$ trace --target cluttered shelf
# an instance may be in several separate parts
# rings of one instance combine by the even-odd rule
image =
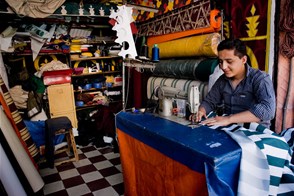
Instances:
[[[98,90],[103,90],[101,91],[109,89],[121,88],[123,86],[119,85],[111,85],[113,86],[106,87],[96,88],[84,89],[78,90],[74,90],[74,93],[81,93],[92,92],[96,92]]]
[[[87,109],[97,107],[107,106],[106,105],[100,104],[90,104],[92,105],[87,105],[77,106],[76,104],[75,108],[76,106],[76,111],[83,110],[83,109]],[[113,101],[112,101],[108,104],[114,104],[123,102],[120,100],[115,100]]]
[[[101,60],[106,59],[121,58],[120,56],[107,56],[91,57],[79,57],[79,55],[71,55],[71,61],[83,61],[92,60],[103,59]]]
[[[101,75],[114,74],[118,74],[122,72],[120,71],[105,71],[103,72],[98,72],[84,73],[78,74],[74,74],[70,77],[83,77],[95,75]]]

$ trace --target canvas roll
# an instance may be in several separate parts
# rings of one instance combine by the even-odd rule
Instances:
[[[30,159],[29,155],[26,152],[20,141],[13,128],[7,117],[2,109],[0,109],[0,127],[5,138],[10,147],[10,148],[14,155],[21,168],[27,179],[32,189],[35,193],[42,189],[43,185],[44,187],[44,182],[34,165]]]
[[[162,60],[158,63],[157,63],[155,68],[153,72],[153,76],[162,77],[176,78],[198,80],[204,81],[208,81],[209,77],[214,71],[215,68],[218,64],[218,59],[216,58],[210,58],[206,59],[201,58],[197,59],[190,59],[168,60]]]
[[[0,142],[0,154],[1,158],[0,177],[1,181],[7,194],[10,195],[26,196],[27,195],[25,191],[22,186],[22,185],[17,176],[6,154]]]
[[[188,93],[189,90],[192,85],[194,85],[198,86],[200,94],[199,98],[200,102],[203,100],[206,95],[208,91],[208,84],[209,83],[198,80],[193,80],[179,79],[171,78],[155,77],[151,77],[148,79],[147,86],[147,95],[148,99],[150,99],[152,95],[153,95],[152,99],[156,99],[153,94],[153,93],[155,87],[160,86],[164,86],[173,87],[186,92]]]
[[[159,58],[162,59],[166,58],[183,57],[195,57],[199,56],[210,57],[216,57],[217,55],[217,47],[221,40],[221,37],[219,33],[210,33],[212,34],[199,35],[183,38],[166,42],[160,43],[158,43],[159,51]],[[151,54],[150,48],[149,50],[149,54]]]

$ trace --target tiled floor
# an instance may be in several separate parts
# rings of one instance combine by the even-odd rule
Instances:
[[[45,184],[43,191],[45,195],[52,195],[56,196],[60,195],[64,196],[68,195],[72,196],[87,195],[112,196],[123,195],[124,191],[123,184],[123,179],[121,171],[121,167],[119,153],[114,153],[112,147],[97,148],[94,146],[86,146],[78,149],[79,157],[79,162],[70,162],[54,167],[53,169],[47,168],[40,169],[40,172]]]

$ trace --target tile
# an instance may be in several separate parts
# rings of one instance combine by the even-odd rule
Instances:
[[[63,181],[59,181],[51,183],[45,185],[43,191],[45,195],[55,192],[59,191],[65,188],[62,182]]]
[[[50,194],[45,195],[47,196],[69,196],[66,190],[65,189],[55,192],[54,192]]]
[[[79,175],[79,171],[78,173],[77,169],[73,168],[75,169],[66,170],[59,173],[60,176],[62,180],[64,180],[72,177],[77,176]]]
[[[105,148],[99,149],[99,152],[103,153],[101,154],[106,154],[114,151],[113,150],[111,147],[107,147]]]
[[[121,164],[114,166],[121,172],[122,172],[122,168]]]
[[[119,153],[113,153],[113,148],[108,146],[100,149],[90,145],[85,147],[80,147],[78,150],[80,160],[76,162],[67,162],[52,169],[50,168],[40,168],[40,173],[45,183],[43,194],[46,196],[50,195],[59,196],[59,195],[66,196],[71,196],[82,195],[86,196],[101,195],[103,196],[124,195],[124,185],[121,165]],[[68,157],[64,157],[63,159]]]
[[[78,154],[79,160],[79,161],[87,158],[84,154]]]
[[[74,196],[83,195],[88,193],[92,193],[91,192],[87,185],[85,184],[80,184],[82,185],[75,186],[67,189],[68,194]]]
[[[93,193],[94,196],[119,196],[119,194],[111,187],[106,187],[108,188],[101,189],[94,192]]]
[[[80,149],[83,153],[85,153],[90,151],[97,150],[94,146],[86,146],[88,147],[84,147]]]
[[[68,188],[80,185],[85,183],[82,177],[80,176],[77,176],[63,180],[64,187],[67,188]]]
[[[92,192],[105,188],[110,186],[109,182],[103,178],[101,179],[100,179],[86,183],[89,188],[91,191]]]
[[[62,180],[61,179],[61,178],[59,174],[60,173],[56,173],[54,174],[48,175],[43,177],[44,183],[47,184],[54,182]]]
[[[112,186],[116,191],[119,195],[123,195],[124,193],[124,183],[120,183]]]
[[[81,167],[77,168],[78,172],[81,174],[83,174],[88,173],[93,171],[97,171],[97,168],[93,165],[88,165]]]
[[[107,160],[105,161],[100,162],[93,164],[98,170],[100,170],[106,168],[114,166],[111,164],[112,163]]]
[[[107,168],[99,170],[100,173],[105,177],[120,173],[120,172],[117,168],[113,167],[108,167],[110,168]]]
[[[123,177],[121,173],[117,173],[119,174],[112,175],[105,178],[110,184],[111,185],[115,185],[123,182]]]
[[[66,162],[66,163],[56,166],[56,167],[59,173],[60,172],[65,171],[65,170],[74,169],[75,167],[73,164],[73,162]]]
[[[119,165],[121,163],[120,158],[121,157],[115,157],[117,158],[112,158],[110,159],[108,158],[111,163],[114,165]]]
[[[92,164],[91,161],[90,161],[87,159],[83,159],[76,162],[73,162],[74,165],[77,169],[77,167],[81,167],[87,165]]]
[[[103,178],[103,176],[99,173],[101,172],[96,171],[92,171],[94,172],[86,173],[82,175],[81,176],[86,183],[89,182]]]
[[[49,175],[53,174],[58,173],[58,170],[55,168],[46,168],[42,169],[39,171],[41,176],[43,177]]]
[[[91,161],[93,163],[102,162],[100,161],[108,160],[102,155],[97,156],[88,158],[90,162]]]
[[[84,155],[88,158],[89,158],[101,155],[101,153],[97,150],[93,151],[92,151],[84,153]]]
[[[120,157],[118,153],[114,153],[113,152],[105,154],[104,155],[105,157],[110,160],[110,159],[114,159],[115,158]]]

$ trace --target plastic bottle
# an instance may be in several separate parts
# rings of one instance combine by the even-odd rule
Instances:
[[[152,49],[152,61],[159,61],[159,49],[157,45],[158,44],[154,44],[154,45]]]

